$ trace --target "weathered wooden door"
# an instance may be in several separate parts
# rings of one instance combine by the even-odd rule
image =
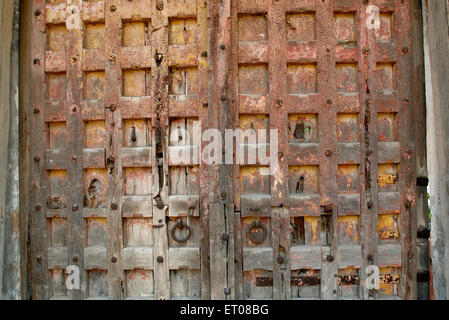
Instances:
[[[424,151],[423,140],[416,140],[414,126],[422,125],[420,100],[413,91],[416,81],[412,27],[412,7],[409,0],[69,0],[32,0],[31,20],[30,171],[30,263],[32,298],[37,299],[71,298],[76,299],[177,299],[249,299],[348,298],[389,297],[414,298],[416,282],[414,259],[416,231],[416,204],[423,195],[415,189],[417,153]],[[235,129],[278,130],[276,166],[257,163],[205,164],[201,159],[201,131]],[[380,267],[381,290],[370,292],[364,286],[366,266],[374,264]],[[65,286],[68,266],[80,269],[80,289]],[[379,8],[379,27],[372,29],[365,24],[373,11],[369,4]],[[172,155],[184,150],[192,156],[179,162]],[[262,144],[246,147],[255,152]]]

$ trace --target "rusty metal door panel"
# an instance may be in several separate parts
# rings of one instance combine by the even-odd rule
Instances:
[[[171,299],[176,298],[199,299],[293,299],[310,298],[325,299],[412,298],[416,286],[414,265],[409,253],[414,251],[414,172],[408,106],[413,103],[410,71],[412,10],[409,1],[295,0],[208,0],[71,0],[33,0],[31,37],[32,79],[30,117],[31,194],[30,251],[32,298],[37,299]],[[199,134],[210,127],[223,132],[227,129],[278,129],[278,167],[242,164],[204,164],[198,156],[205,145]],[[365,268],[372,263],[380,266],[381,290],[370,292],[364,288]],[[65,269],[71,264],[81,268],[80,289],[67,290]],[[380,7],[380,29],[368,30],[365,24],[368,4]],[[176,163],[174,154],[182,149],[194,157]]]

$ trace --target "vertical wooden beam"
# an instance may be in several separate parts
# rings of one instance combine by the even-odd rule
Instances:
[[[269,61],[268,69],[269,81],[269,124],[270,128],[278,131],[278,141],[273,142],[278,144],[278,154],[273,156],[278,158],[277,164],[270,163],[270,183],[271,191],[273,250],[273,299],[289,299],[291,295],[290,292],[290,263],[289,259],[290,243],[290,232],[289,234],[290,223],[288,205],[288,163],[287,159],[288,145],[288,131],[280,129],[288,126],[288,115],[285,108],[287,95],[286,80],[286,47],[285,12],[286,4],[285,0],[273,1],[268,3],[268,27]]]
[[[229,201],[233,203],[233,208],[235,211],[233,220],[234,220],[233,234],[234,248],[233,252],[234,258],[234,288],[233,293],[235,294],[234,298],[238,300],[243,299],[243,266],[241,225],[240,204],[240,165],[234,161],[231,174],[232,178],[232,184],[230,187],[233,191],[232,197],[229,197]],[[231,25],[230,29],[231,35],[231,42],[230,81],[231,100],[232,104],[231,113],[232,121],[229,128],[239,128],[239,105],[238,101],[239,97],[238,87],[239,75],[238,76],[239,68],[239,44],[238,17],[239,1],[235,0],[231,0],[231,11],[230,15]],[[233,148],[235,158],[235,148]]]
[[[46,26],[45,21],[45,1],[35,0],[32,5],[31,52],[31,79],[30,102],[28,114],[30,118],[30,147],[29,151],[31,164],[30,195],[30,250],[31,286],[31,295],[32,299],[49,299],[49,285],[50,279],[47,267],[47,254],[46,250],[49,245],[49,236],[47,228],[46,205],[49,179],[45,167],[45,150],[47,146],[47,130],[44,118],[45,112],[45,91],[43,90],[45,81],[44,61],[45,61]]]
[[[168,263],[168,238],[166,220],[166,214],[168,207],[168,127],[169,123],[168,100],[168,28],[169,23],[168,12],[168,0],[157,0],[152,2],[152,25],[153,29],[152,36],[152,41],[153,59],[151,71],[152,75],[152,102],[154,111],[152,122],[154,131],[153,138],[153,221],[163,227],[153,229],[153,240],[154,244],[153,249],[154,262],[155,298],[163,300],[170,298],[170,281]]]
[[[67,218],[69,230],[67,239],[69,264],[73,263],[80,268],[81,283],[84,283],[84,247],[83,226],[84,222],[83,215],[83,177],[82,158],[83,140],[80,136],[80,132],[83,132],[84,126],[81,116],[81,105],[83,82],[82,68],[83,56],[83,27],[75,22],[75,25],[68,24],[68,43],[66,52],[67,78],[66,128],[67,146],[65,159],[67,172]],[[68,15],[81,16],[82,5],[82,1],[71,1],[67,1]],[[69,298],[77,300],[84,298],[81,288],[79,289],[69,290]]]
[[[413,61],[412,77],[411,82],[414,89],[411,98],[411,103],[413,110],[411,113],[413,128],[413,135],[415,143],[415,157],[414,175],[413,179],[416,181],[416,233],[412,233],[413,229],[410,231],[412,237],[416,237],[417,233],[429,230],[427,190],[428,175],[427,162],[426,133],[427,129],[426,122],[425,83],[424,69],[423,26],[422,4],[420,0],[413,0],[411,3],[411,21],[413,33],[411,53]],[[429,272],[429,243],[428,238],[418,238],[416,241],[416,247],[414,251],[416,258],[416,272]],[[430,280],[417,282],[417,299],[421,299],[425,300],[430,299]],[[424,178],[421,184],[418,184],[418,178]],[[423,259],[419,259],[419,254],[422,254]]]
[[[402,250],[401,252],[402,264],[400,286],[401,297],[404,299],[416,299],[417,290],[416,277],[416,260],[415,256],[416,240],[416,187],[415,170],[415,158],[416,146],[414,138],[414,127],[412,123],[413,117],[411,113],[413,109],[412,82],[413,84],[413,55],[409,50],[413,47],[412,40],[413,38],[409,30],[412,28],[411,19],[411,8],[410,1],[403,3],[396,2],[394,12],[394,37],[396,41],[396,51],[397,61],[394,79],[397,86],[399,111],[399,136],[401,148],[401,153],[399,176],[399,181],[401,196],[400,213],[400,238]]]
[[[197,17],[198,37],[197,41],[198,61],[198,114],[202,132],[208,128],[208,40],[208,6],[206,0],[197,0]],[[209,244],[208,229],[209,231],[208,218],[208,167],[202,161],[200,152],[199,172],[200,176],[200,209],[201,231],[202,231],[201,240],[201,299],[210,299],[210,274],[208,257],[209,253]],[[204,146],[201,140],[199,145]],[[203,150],[201,146],[200,151]]]
[[[30,257],[29,252],[31,248],[29,241],[29,222],[31,186],[31,169],[33,164],[30,151],[30,140],[31,120],[33,116],[31,105],[31,98],[30,93],[32,88],[31,73],[33,69],[31,54],[32,43],[31,36],[34,24],[33,0],[22,0],[20,3],[20,65],[19,70],[20,74],[19,79],[19,174],[20,221],[21,254],[21,293],[22,299],[30,299],[31,292],[30,287],[32,282],[30,266]]]
[[[233,166],[224,164],[209,165],[210,193],[209,218],[210,250],[211,299],[231,299],[235,296],[234,283],[234,268],[233,243],[234,214],[232,186],[233,182],[232,177]],[[209,15],[212,23],[209,27],[209,49],[211,54],[212,80],[209,89],[209,103],[213,108],[209,108],[209,128],[219,129],[224,143],[225,130],[232,127],[233,118],[232,113],[232,105],[230,63],[232,47],[231,42],[231,0],[210,1]],[[216,105],[218,108],[218,112],[214,110]],[[222,155],[224,154],[224,145]]]
[[[360,6],[360,39],[361,39],[359,52],[361,77],[359,77],[360,89],[360,124],[361,158],[361,191],[360,242],[362,250],[362,261],[360,274],[361,282],[360,298],[365,300],[368,299],[378,298],[378,296],[371,295],[366,288],[365,283],[366,276],[365,271],[366,267],[372,264],[377,265],[378,257],[377,251],[378,243],[378,236],[377,232],[379,204],[378,201],[378,186],[377,182],[378,162],[378,149],[377,142],[378,138],[376,122],[377,118],[376,55],[376,46],[375,29],[369,30],[366,27],[366,21],[370,18],[366,10],[370,3]]]
[[[106,80],[105,93],[105,109],[106,147],[107,177],[107,193],[106,208],[107,226],[108,234],[107,238],[108,292],[109,299],[121,299],[125,295],[122,291],[124,278],[123,269],[123,262],[121,256],[121,252],[123,244],[122,219],[122,167],[121,154],[123,137],[122,136],[122,121],[120,104],[121,84],[122,75],[121,64],[121,40],[122,36],[121,5],[121,1],[117,0],[107,0],[105,10],[105,54],[107,58],[105,73]]]
[[[337,173],[337,148],[335,100],[336,96],[335,91],[335,47],[333,5],[333,1],[316,1],[316,16],[317,50],[318,54],[317,61],[317,89],[320,96],[320,104],[322,107],[318,115],[318,128],[326,133],[319,135],[320,182],[321,200],[321,205],[328,206],[328,209],[332,208],[332,244],[329,253],[323,248],[326,255],[323,260],[322,268],[321,295],[322,299],[337,299],[336,282],[336,275],[338,275],[338,265],[337,246],[338,248],[337,225],[338,209],[336,177]],[[332,150],[331,156],[326,156],[328,150]]]

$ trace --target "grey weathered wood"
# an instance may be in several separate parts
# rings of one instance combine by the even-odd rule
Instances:
[[[83,151],[83,169],[100,168],[105,168],[105,149],[103,148],[84,148]]]
[[[339,244],[337,251],[338,269],[354,268],[358,269],[361,267],[362,259],[362,253],[360,245],[343,245]]]
[[[135,195],[131,196],[122,196],[122,211],[123,217],[152,217],[152,199],[151,195]]]
[[[401,245],[399,244],[382,244],[378,246],[378,263],[379,267],[386,267],[390,266],[399,267],[401,266]]]
[[[47,250],[48,268],[51,269],[64,269],[67,267],[68,263],[68,251],[67,247],[49,247]]]
[[[152,152],[151,147],[122,147],[122,163],[123,167],[151,167],[151,156]]]
[[[123,241],[122,197],[123,191],[123,184],[122,173],[124,165],[122,159],[124,151],[122,151],[123,137],[122,127],[123,125],[121,109],[118,107],[115,111],[111,106],[120,106],[122,70],[121,66],[122,28],[122,21],[121,17],[122,7],[122,3],[112,0],[105,0],[105,8],[109,8],[114,5],[117,10],[105,10],[105,31],[104,52],[107,57],[114,57],[113,61],[106,64],[105,71],[104,113],[106,133],[105,145],[105,149],[108,168],[107,185],[106,213],[107,221],[107,249],[106,264],[102,267],[107,270],[107,294],[110,299],[114,300],[123,298],[122,282],[124,281],[123,262],[121,256]]]
[[[321,300],[333,300],[337,299],[337,284],[338,268],[337,263],[335,259],[331,262],[326,259],[331,253],[330,247],[326,247],[322,246],[321,257],[322,264],[321,267],[321,271],[320,278],[321,276],[320,295]]]
[[[98,269],[105,270],[108,268],[107,253],[107,248],[104,246],[99,245],[97,246],[91,246],[84,248],[84,268],[87,270],[94,269]]]
[[[308,269],[316,270],[321,268],[321,246],[317,245],[312,245],[308,246],[291,246],[290,253],[291,266],[291,270]]]
[[[141,269],[148,270],[152,270],[154,265],[153,258],[153,247],[126,247],[122,249],[123,261],[123,265],[125,270]]]
[[[209,204],[209,226],[210,248],[210,261],[211,283],[211,299],[225,299],[224,289],[227,284],[227,242],[222,240],[222,235],[226,229],[225,212],[225,206],[222,204]]]
[[[257,269],[266,270],[273,270],[273,249],[268,247],[257,248],[253,248],[243,247],[242,253],[243,261],[243,271],[249,271]]]
[[[184,248],[186,247],[172,248],[174,247],[168,249],[168,253],[169,267],[170,270],[177,269],[200,269],[200,249],[197,247],[190,247]]]
[[[199,195],[170,195],[169,198],[169,216],[174,217],[186,216],[199,217]]]
[[[45,206],[48,188],[48,181],[42,160],[39,164],[34,163],[30,165],[30,176],[29,180],[31,193],[29,202],[30,230],[30,277],[31,281],[30,286],[31,290],[30,294],[32,299],[48,299],[50,295],[48,284],[50,279],[46,261],[46,249],[49,244],[49,239],[45,214]],[[45,93],[40,86],[33,86],[37,83],[44,83],[45,77],[43,64],[37,65],[33,65],[32,60],[37,59],[44,62],[46,35],[44,34],[45,28],[45,18],[42,14],[39,18],[32,18],[30,33],[31,33],[30,40],[30,69],[31,76],[29,98],[30,103],[27,107],[28,111],[28,116],[32,115],[30,121],[30,132],[43,132],[46,128],[44,120]],[[47,146],[47,139],[46,135],[39,135],[35,134],[30,136],[29,145],[29,161],[36,157],[44,159],[44,151]],[[38,9],[42,12],[45,12],[45,3],[34,1],[29,3],[32,12]],[[44,212],[39,212],[35,209],[37,204],[41,204]],[[33,109],[39,109],[41,113],[33,115]],[[33,188],[33,182],[38,186]],[[44,262],[39,262],[41,256]]]

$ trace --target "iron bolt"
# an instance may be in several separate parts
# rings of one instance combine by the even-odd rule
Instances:
[[[333,105],[331,104],[333,103],[331,99],[329,99],[325,102],[329,105]]]
[[[208,103],[203,103],[203,108],[207,108],[208,107]]]
[[[373,206],[373,201],[369,201],[367,204],[368,209],[369,208],[372,208]]]
[[[365,48],[362,50],[363,54],[367,55],[369,53],[369,49],[367,48]]]
[[[220,99],[221,99],[221,101],[225,102],[227,99],[228,98],[224,95],[222,95]]]
[[[225,288],[224,289],[224,294],[226,295],[230,295],[231,293],[231,289],[227,287]]]
[[[72,258],[72,260],[74,263],[78,263],[79,259],[80,258],[76,255],[75,254]]]
[[[117,257],[116,256],[112,256],[111,258],[111,262],[114,263],[118,262],[117,261]]]
[[[327,157],[331,157],[333,153],[333,151],[329,149],[325,151],[325,154]]]
[[[327,255],[326,257],[326,261],[329,262],[330,262],[334,261],[334,257],[331,255]]]
[[[111,209],[113,210],[117,210],[118,207],[117,202],[116,204],[115,202],[111,204]]]
[[[42,256],[37,256],[36,258],[37,262],[41,263],[43,260]]]
[[[367,259],[370,261],[373,261],[374,259],[373,253],[372,255],[371,253],[367,255]]]
[[[371,99],[366,99],[365,102],[368,106],[369,105],[372,103]]]
[[[283,152],[278,152],[278,155],[281,159],[283,156]]]
[[[285,263],[285,258],[282,256],[278,256],[277,258],[277,262],[278,264],[282,264]]]
[[[410,251],[408,253],[408,258],[411,259],[413,258],[413,253],[414,252]]]
[[[333,211],[333,207],[332,203],[328,203],[324,205],[324,212],[327,213],[331,213]]]
[[[34,14],[35,14],[36,17],[41,15],[41,10],[40,9],[36,9]]]
[[[75,113],[77,112],[77,107],[76,106],[72,106],[72,112]]]
[[[202,57],[207,57],[207,51],[203,51],[201,54]]]
[[[276,101],[276,105],[278,108],[282,107],[283,103],[284,102],[280,99],[277,99]]]
[[[225,50],[226,49],[226,45],[225,44],[221,44],[220,47],[220,49]]]
[[[412,205],[412,201],[408,199],[406,199],[405,202],[405,206],[406,208],[410,208]]]
[[[158,0],[156,3],[156,9],[159,11],[163,10],[164,6],[163,2],[162,0]]]
[[[230,237],[228,233],[223,233],[221,237],[223,241],[228,241]]]
[[[35,156],[34,159],[35,162],[39,162],[40,161],[40,157],[39,156]]]
[[[36,204],[35,207],[36,210],[39,211],[42,209],[41,205],[40,204]]]
[[[158,256],[157,258],[157,262],[162,263],[164,260],[162,256]]]
[[[112,113],[113,112],[116,110],[117,106],[114,104],[112,104],[107,107],[106,108],[106,109],[110,109]]]
[[[76,210],[77,212],[79,208],[77,204],[73,204],[72,207],[72,211],[76,212]]]
[[[77,156],[75,155],[73,155],[72,158],[73,161],[76,161],[77,160]]]
[[[403,53],[408,53],[408,48],[407,47],[403,47],[402,49]]]
[[[39,114],[40,113],[40,109],[36,108],[34,110],[34,114]]]
[[[162,53],[156,53],[155,58],[156,61],[158,65],[162,62],[163,58],[163,57]]]
[[[115,12],[117,9],[115,5],[111,5],[113,6],[110,6],[110,10],[111,12]]]
[[[72,59],[71,58],[73,64],[76,64],[78,61],[78,57],[77,56],[73,56]]]
[[[36,58],[33,60],[33,64],[35,65],[39,65],[40,63],[40,59]]]

